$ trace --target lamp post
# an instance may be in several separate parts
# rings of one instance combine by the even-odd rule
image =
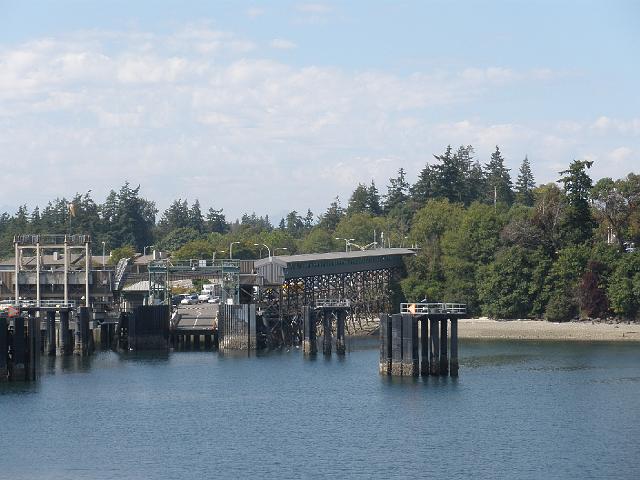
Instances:
[[[104,271],[105,269],[105,241],[102,241],[102,265]]]
[[[351,238],[351,239],[342,238],[338,237],[335,237],[336,240],[344,240],[345,242],[345,252],[348,252],[348,247],[350,243],[351,242],[355,240],[356,239]]]
[[[271,259],[271,251],[269,247],[265,244],[261,244],[255,243],[254,246],[261,246],[261,245],[265,247],[268,251],[269,259]]]
[[[219,250],[221,251],[214,250],[212,256],[212,261],[215,262],[215,258],[217,253],[220,252],[220,253],[224,253],[227,251],[225,250]]]
[[[231,242],[229,248],[229,257],[230,261],[232,259],[233,247],[234,244],[239,244],[242,242],[238,241],[234,241],[236,242]]]
[[[276,255],[278,250],[288,251],[287,250],[289,249],[286,247],[276,247],[278,248],[274,248],[274,256]]]

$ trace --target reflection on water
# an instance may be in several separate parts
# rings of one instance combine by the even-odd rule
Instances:
[[[15,480],[29,479],[216,478],[404,478],[415,477],[472,478],[640,478],[637,456],[640,439],[640,346],[608,344],[564,344],[556,342],[460,341],[460,377],[395,378],[379,376],[376,339],[351,339],[345,358],[304,357],[298,348],[247,355],[219,355],[214,352],[173,352],[158,354],[100,352],[91,357],[42,357],[42,379],[31,384],[0,384],[0,426],[4,442],[0,477]],[[70,452],[103,452],[78,456]],[[37,462],[31,453],[37,445]]]

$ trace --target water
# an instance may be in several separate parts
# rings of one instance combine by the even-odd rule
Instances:
[[[298,350],[248,358],[230,358],[207,352],[173,353],[163,356],[133,356],[106,352],[87,358],[44,359],[44,372],[37,384],[0,384],[0,479],[66,479],[345,478],[597,478],[638,479],[640,470],[640,345],[503,342],[461,342],[460,378],[390,379],[378,376],[378,351],[374,348],[353,349],[345,358],[306,360]]]

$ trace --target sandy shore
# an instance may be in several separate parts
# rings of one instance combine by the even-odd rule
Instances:
[[[630,324],[625,323],[615,324],[583,322],[554,323],[545,321],[525,320],[498,321],[485,318],[465,319],[459,321],[459,338],[476,339],[507,339],[540,340],[598,341],[623,341],[640,342],[640,323]]]

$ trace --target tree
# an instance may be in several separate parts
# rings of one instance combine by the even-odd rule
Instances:
[[[315,220],[315,218],[313,212],[309,209],[308,209],[303,222],[304,222],[304,227],[306,231],[310,231],[313,227]]]
[[[159,234],[162,236],[175,229],[190,227],[190,209],[189,211],[187,200],[176,199],[170,205],[164,212],[158,224]]]
[[[188,243],[199,239],[201,235],[199,232],[192,228],[188,227],[181,227],[183,228],[174,229],[161,239],[158,245],[161,250],[165,251],[174,252],[181,248],[184,245]]]
[[[491,156],[489,163],[485,167],[485,171],[487,186],[490,190],[487,196],[489,203],[500,202],[510,205],[513,201],[512,181],[509,173],[510,169],[506,168],[504,164],[504,160],[498,146],[496,146],[496,150]]]
[[[366,185],[359,183],[350,198],[346,212],[348,216],[355,213],[365,213],[369,211],[369,198],[368,189]]]
[[[330,205],[326,212],[322,215],[320,219],[319,226],[331,232],[333,232],[344,215],[344,211],[340,204],[339,197],[336,196],[334,200]]]
[[[136,254],[135,248],[131,245],[124,245],[126,246],[119,247],[112,250],[108,262],[111,265],[116,265],[121,259],[126,258],[133,258]]]
[[[607,295],[612,311],[617,314],[630,318],[637,316],[640,306],[640,252],[636,252],[623,255],[618,264],[610,280],[607,290]]]
[[[628,240],[635,240],[637,233],[634,228],[634,224],[640,216],[640,175],[629,174],[626,178],[614,181],[610,178],[603,178],[596,183],[591,192],[592,203],[596,217],[607,234],[607,239],[614,241],[621,251],[624,247],[624,242]]]
[[[206,228],[207,232],[224,234],[228,232],[230,228],[222,209],[217,210],[213,208],[209,208],[206,219]]]
[[[304,225],[302,217],[294,210],[289,213],[286,217],[286,232],[295,237],[298,237],[302,235],[304,229]]]
[[[591,212],[589,204],[589,195],[593,186],[592,181],[586,171],[593,165],[593,161],[582,161],[574,160],[570,165],[569,169],[560,172],[561,178],[558,180],[563,184],[568,202],[564,228],[564,235],[568,242],[575,244],[584,242],[591,239],[595,225]]]
[[[389,180],[388,190],[385,198],[384,207],[384,211],[388,213],[395,208],[399,206],[403,206],[406,202],[408,198],[409,185],[406,179],[406,173],[404,169],[400,167],[396,177]]]
[[[530,163],[527,156],[525,156],[520,168],[518,177],[516,183],[516,198],[517,202],[527,206],[532,206],[534,201],[533,189],[535,188],[535,182],[533,174],[531,170]]]
[[[410,189],[410,195],[412,199],[419,207],[425,204],[428,199],[435,197],[436,172],[434,168],[427,163],[421,171],[416,182]]]
[[[197,232],[201,234],[205,232],[205,222],[201,211],[200,204],[197,198],[193,203],[188,215],[188,226]]]
[[[548,269],[550,262],[542,252],[527,250],[519,246],[513,246],[500,251],[493,262],[486,266],[480,268],[478,272],[478,294],[483,313],[493,318],[526,318],[532,316],[535,301],[542,292],[544,275],[539,273]]]
[[[372,180],[367,192],[368,196],[367,204],[369,209],[369,212],[373,215],[380,215],[382,212],[381,201],[379,193],[377,188],[373,180]]]
[[[305,253],[324,253],[336,250],[338,247],[334,238],[328,231],[321,227],[316,226],[299,244],[299,250]]]

